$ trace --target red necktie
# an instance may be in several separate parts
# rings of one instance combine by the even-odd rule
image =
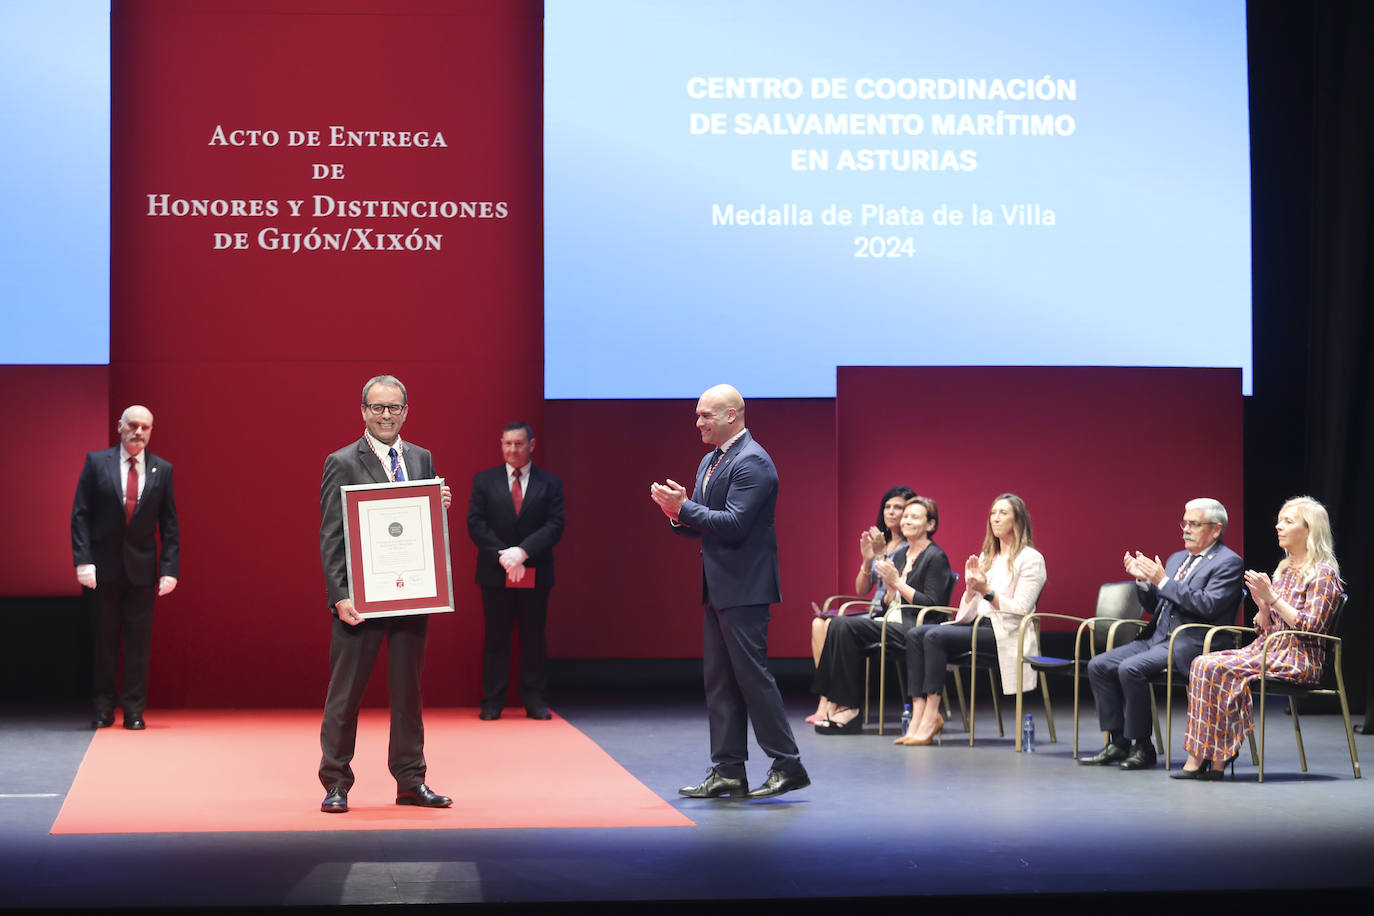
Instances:
[[[518,515],[521,509],[523,496],[520,484],[521,469],[517,468],[514,471],[511,492],[511,496],[515,513]]]
[[[138,479],[135,460],[130,459],[128,476],[126,485],[125,500],[126,524],[130,521],[137,505],[138,497]]]

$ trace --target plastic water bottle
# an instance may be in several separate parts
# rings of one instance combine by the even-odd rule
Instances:
[[[903,735],[907,734],[912,720],[912,708],[910,703],[904,705],[904,708],[901,719],[901,726]]]
[[[1029,713],[1025,714],[1022,726],[1022,738],[1023,752],[1028,753],[1034,753],[1035,749],[1035,735],[1033,715]]]

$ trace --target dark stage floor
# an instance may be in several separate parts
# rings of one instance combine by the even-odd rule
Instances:
[[[676,786],[696,781],[708,770],[705,718],[699,696],[664,694],[654,696],[566,699],[554,707],[654,791],[680,808],[697,827],[659,828],[54,836],[48,833],[91,737],[84,710],[5,715],[0,745],[0,905],[54,907],[241,906],[429,903],[747,900],[752,911],[771,910],[761,899],[851,898],[830,913],[917,906],[944,910],[961,906],[947,895],[1057,895],[1285,889],[1304,899],[1314,890],[1351,889],[1367,903],[1374,880],[1374,779],[1353,780],[1339,716],[1306,715],[1303,723],[1311,772],[1300,774],[1289,717],[1271,708],[1266,782],[1260,785],[1245,753],[1235,781],[1208,784],[1172,782],[1163,770],[1129,773],[1077,766],[1070,758],[1069,701],[1060,701],[1059,744],[1048,744],[1043,714],[1036,717],[1041,742],[1034,755],[1015,754],[1010,737],[999,740],[989,706],[981,711],[976,749],[954,722],[943,747],[894,748],[890,736],[821,737],[800,722],[811,700],[795,695],[789,703],[813,788],[764,803],[678,800]],[[252,765],[252,749],[204,775],[204,793],[234,805],[236,769]],[[431,759],[430,784],[446,794],[482,793],[482,774],[449,772]],[[1156,907],[1171,900],[1132,894],[1113,898]],[[768,763],[755,748],[751,783],[762,781]],[[1276,894],[1251,894],[1227,904],[1274,903]],[[1099,744],[1094,721],[1084,715],[1084,746]],[[1374,746],[1357,734],[1362,757]]]

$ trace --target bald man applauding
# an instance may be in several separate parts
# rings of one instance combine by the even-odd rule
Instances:
[[[774,515],[778,491],[778,475],[770,456],[751,436],[745,425],[745,403],[737,390],[725,384],[708,389],[697,402],[696,423],[703,442],[715,448],[700,461],[692,496],[689,500],[684,487],[671,479],[651,485],[651,497],[669,519],[675,533],[700,539],[703,568],[702,595],[705,613],[703,660],[713,768],[700,784],[679,789],[680,794],[691,798],[736,797],[765,798],[810,785],[775,682],[766,666],[769,605],[781,601]],[[765,783],[750,792],[746,787],[747,727],[751,720],[760,746],[774,761]]]

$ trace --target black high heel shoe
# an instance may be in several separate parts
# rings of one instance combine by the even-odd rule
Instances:
[[[1177,772],[1170,774],[1170,779],[1183,780],[1191,780],[1212,781],[1221,778],[1222,774],[1218,771],[1211,771],[1211,760],[1203,759],[1198,769],[1194,770],[1181,769]]]
[[[815,725],[816,733],[824,735],[849,735],[862,734],[863,730],[862,716],[857,714],[843,725],[827,718],[824,722]]]

